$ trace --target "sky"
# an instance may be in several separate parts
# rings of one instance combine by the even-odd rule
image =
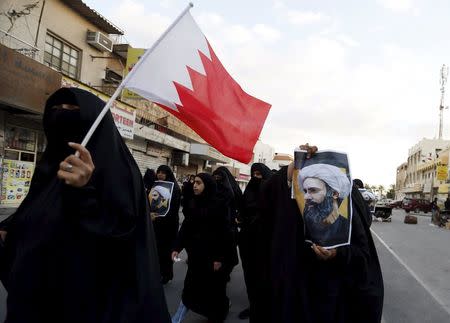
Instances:
[[[322,150],[330,149],[348,153],[353,178],[361,178],[366,184],[388,186],[395,183],[396,168],[408,158],[408,150],[423,138],[434,138],[438,136],[440,94],[440,69],[443,64],[450,64],[449,18],[450,2],[446,0],[267,0],[225,1],[195,0],[191,13],[225,67],[246,92],[269,103],[272,107],[260,137],[262,141],[274,147],[276,152],[293,153],[294,148],[303,143],[315,144]],[[123,41],[137,48],[149,48],[187,5],[189,1],[171,0],[83,0],[90,6],[124,31]],[[450,139],[450,110],[444,112],[444,139]]]

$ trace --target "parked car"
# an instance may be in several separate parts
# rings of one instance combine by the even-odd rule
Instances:
[[[390,199],[382,199],[376,202],[376,206],[385,207],[390,207],[390,205],[393,201]]]
[[[401,208],[402,206],[402,200],[397,200],[392,202],[391,202],[389,206],[393,208]]]
[[[402,202],[402,208],[407,212],[408,212],[412,211],[416,213],[423,212],[428,213],[426,212],[431,212],[432,208],[431,202],[427,200],[423,199],[405,198],[404,198]]]

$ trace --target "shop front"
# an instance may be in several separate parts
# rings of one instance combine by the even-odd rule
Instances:
[[[1,176],[0,185],[1,189],[0,202],[0,208],[17,208],[27,195],[37,160],[39,161],[46,144],[42,126],[42,119],[45,103],[49,96],[61,86],[61,75],[55,71],[30,58],[0,44],[0,154]]]
[[[218,151],[212,147],[207,144],[195,143],[191,143],[190,150],[189,161],[190,169],[197,169],[197,172],[206,172],[211,173],[215,168],[215,164],[226,164],[230,162],[230,158],[223,155]]]

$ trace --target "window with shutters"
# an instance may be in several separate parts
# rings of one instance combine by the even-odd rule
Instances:
[[[44,56],[44,63],[53,68],[59,71],[63,74],[75,79],[79,79],[80,63],[81,51],[70,45],[66,42],[59,38],[47,32],[46,38]]]

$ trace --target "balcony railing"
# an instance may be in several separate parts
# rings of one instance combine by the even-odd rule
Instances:
[[[0,28],[0,44],[15,50],[18,52],[35,60],[40,60],[40,50],[36,47],[5,31]]]

